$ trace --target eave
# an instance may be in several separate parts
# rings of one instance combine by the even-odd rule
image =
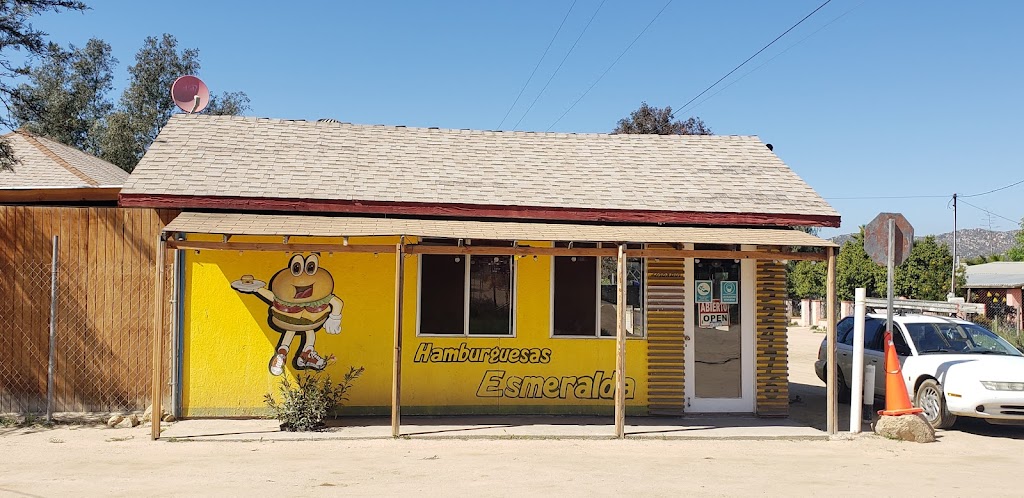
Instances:
[[[121,193],[119,199],[120,206],[178,209],[208,209],[238,211],[268,211],[444,217],[468,219],[503,219],[584,222],[674,224],[721,226],[794,226],[839,227],[840,216],[814,215],[791,213],[742,213],[578,208],[482,205],[451,203],[440,204],[349,200],[327,200],[167,195],[133,194]]]

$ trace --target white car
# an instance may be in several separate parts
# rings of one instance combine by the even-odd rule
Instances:
[[[1024,423],[1024,355],[1005,340],[979,325],[959,319],[925,315],[895,315],[893,319],[896,330],[893,336],[893,342],[901,363],[904,380],[914,405],[923,409],[925,418],[936,428],[949,428],[958,416],[982,418],[992,422]],[[885,315],[869,314],[865,321],[865,365],[875,364],[875,396],[885,396],[884,345]],[[853,317],[846,317],[837,324],[837,343],[838,385],[841,398],[849,399],[853,349]],[[827,339],[822,341],[815,367],[818,377],[824,381],[826,376]]]

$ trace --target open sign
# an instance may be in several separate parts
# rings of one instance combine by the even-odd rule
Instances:
[[[709,328],[728,327],[730,324],[730,317],[729,313],[701,313],[699,317],[699,328]]]
[[[708,328],[729,327],[730,321],[729,305],[716,300],[712,302],[698,304],[698,327],[703,328]]]

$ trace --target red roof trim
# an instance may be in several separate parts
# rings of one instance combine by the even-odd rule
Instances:
[[[185,209],[212,209],[242,211],[275,211],[429,216],[464,218],[487,218],[590,222],[658,223],[757,226],[810,226],[839,227],[840,216],[761,213],[735,213],[577,208],[479,205],[465,204],[430,204],[426,203],[337,200],[300,200],[292,199],[131,194],[121,193],[119,199],[120,206]]]

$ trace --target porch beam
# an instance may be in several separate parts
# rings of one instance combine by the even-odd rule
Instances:
[[[392,393],[392,409],[391,413],[392,429],[392,434],[394,438],[400,437],[401,385],[402,348],[403,330],[402,324],[404,296],[404,236],[401,241],[395,245],[394,250],[396,258],[395,297],[394,336]]]
[[[386,254],[395,253],[395,247],[390,245],[350,245],[323,243],[294,243],[167,240],[168,247],[174,249],[291,252],[379,253]],[[593,256],[616,257],[618,249],[610,247],[604,248],[534,247],[528,246],[506,247],[484,246],[442,246],[415,244],[405,244],[407,254],[480,255],[500,256],[505,255],[530,256],[536,255],[551,256]],[[667,249],[626,249],[626,257],[660,258],[756,259],[765,260],[802,260],[823,261],[827,259],[827,253],[820,252],[704,250]]]
[[[389,245],[350,245],[346,246],[341,243],[334,244],[320,243],[274,243],[252,242],[221,242],[177,240],[167,240],[167,246],[173,249],[198,250],[260,251],[281,252],[304,252],[367,253],[383,253],[390,254],[396,251],[395,246]]]
[[[530,256],[534,255],[553,256],[593,256],[616,257],[618,252],[617,248],[583,248],[518,246],[514,247],[474,246],[440,246],[411,244],[407,246],[408,254],[480,255],[500,256],[505,255]],[[685,258],[736,259],[793,260],[824,260],[828,257],[825,253],[807,252],[789,252],[712,250],[656,249],[626,249],[625,253],[626,257],[660,258]]]
[[[827,433],[832,436],[838,433],[838,399],[836,353],[836,262],[835,248],[829,247],[828,253],[826,296],[827,304],[827,325],[826,336],[827,358],[826,389],[827,407],[826,411],[827,421]]]
[[[616,336],[616,380],[614,401],[615,405],[615,423],[616,437],[620,439],[624,438],[625,404],[625,379],[626,339],[625,328],[627,299],[626,292],[627,288],[625,284],[626,274],[626,244],[618,246],[617,263],[617,313]]]
[[[157,246],[157,252],[155,260],[155,272],[153,312],[152,378],[151,395],[151,439],[156,440],[160,438],[161,426],[163,382],[162,360],[164,355],[164,315],[163,311],[164,289],[164,271],[167,233],[162,232],[158,235]]]

